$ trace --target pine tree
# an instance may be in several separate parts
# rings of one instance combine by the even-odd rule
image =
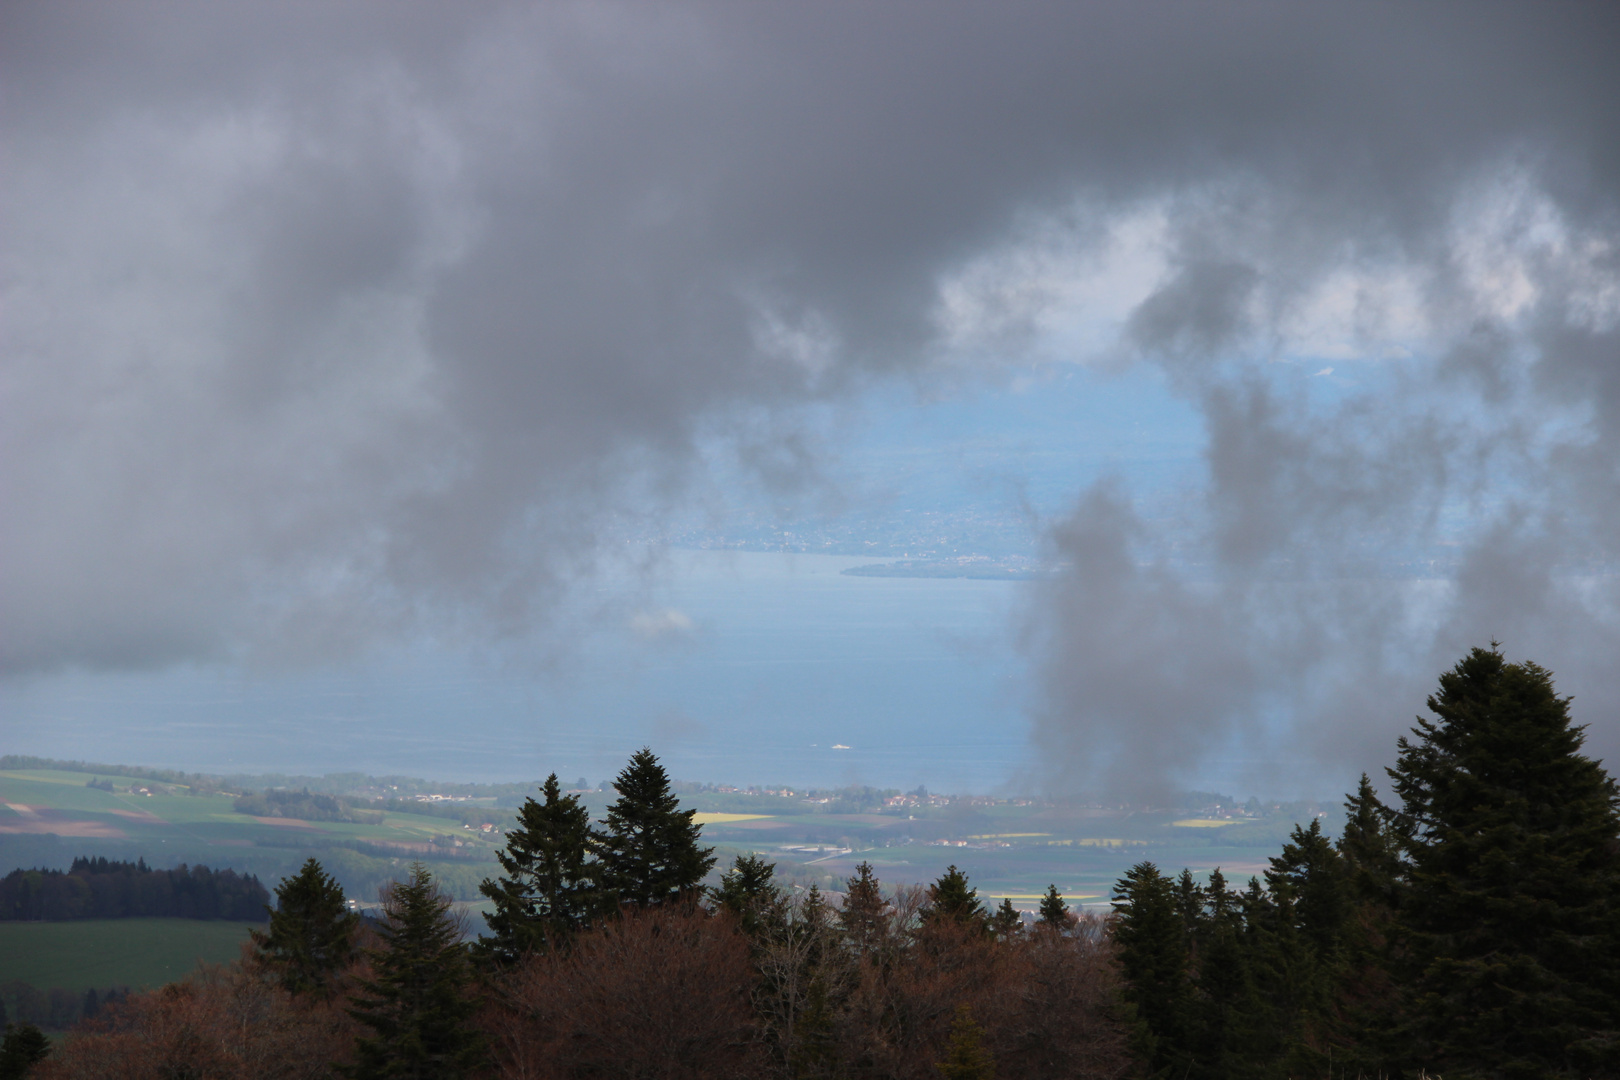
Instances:
[[[856,874],[847,880],[844,900],[837,914],[840,926],[849,942],[859,951],[870,951],[882,940],[888,917],[888,905],[882,894],[879,880],[868,862],[863,861],[856,867]]]
[[[1419,718],[1411,739],[1401,738],[1397,765],[1389,771],[1403,806],[1391,818],[1407,864],[1396,915],[1411,1062],[1449,1075],[1579,1077],[1620,1074],[1620,793],[1598,763],[1580,753],[1585,730],[1571,723],[1568,699],[1556,695],[1550,672],[1533,663],[1509,664],[1495,647],[1475,650],[1441,678],[1439,692],[1427,700],[1434,719]]]
[[[975,889],[969,887],[967,876],[952,864],[944,874],[928,888],[928,903],[923,912],[925,922],[948,920],[967,927],[986,928],[987,915]]]
[[[1177,910],[1189,941],[1193,941],[1202,918],[1205,901],[1205,892],[1193,876],[1190,868],[1184,868],[1175,883],[1175,901]]]
[[[827,903],[817,884],[813,881],[799,907],[799,918],[806,926],[819,930],[824,928],[829,924],[830,916]]]
[[[1346,824],[1336,847],[1344,863],[1352,894],[1360,902],[1389,906],[1393,904],[1396,879],[1401,872],[1399,851],[1390,827],[1391,812],[1380,802],[1367,774],[1361,773],[1356,794],[1346,796]]]
[[[604,913],[608,906],[602,884],[602,868],[592,854],[601,842],[590,822],[589,812],[576,795],[562,794],[555,772],[542,784],[543,803],[527,797],[520,809],[516,828],[507,834],[507,845],[495,855],[506,875],[496,880],[485,879],[479,891],[493,902],[493,909],[483,915],[493,935],[479,940],[480,953],[498,963],[508,963],[530,952],[541,952],[567,943],[574,935]]]
[[[804,958],[806,970],[819,970],[831,952],[833,941],[834,914],[817,885],[813,882],[795,910],[790,903],[787,910],[794,916],[793,925],[807,938],[808,944]]]
[[[1137,1053],[1152,1075],[1168,1068],[1180,1075],[1187,1070],[1190,1060],[1188,1050],[1193,1034],[1195,1008],[1190,981],[1188,944],[1183,917],[1178,909],[1175,882],[1164,876],[1152,862],[1135,864],[1116,885],[1112,905],[1117,916],[1112,933],[1119,950],[1119,964],[1126,983],[1125,996],[1134,1008],[1136,1023],[1134,1038]]]
[[[453,1080],[474,1070],[482,1059],[481,1038],[471,1022],[477,1006],[467,991],[472,978],[466,949],[460,943],[462,924],[451,912],[451,900],[439,890],[426,867],[416,862],[407,881],[393,883],[384,893],[384,921],[379,931],[384,947],[368,952],[375,973],[363,982],[348,1013],[374,1033],[356,1041],[356,1063],[344,1071],[356,1080],[407,1078],[415,1080]]]
[[[252,931],[256,958],[291,992],[325,994],[330,990],[333,979],[355,959],[359,916],[348,911],[341,885],[325,872],[318,861],[310,857],[296,875],[283,879],[276,889],[277,907],[269,912],[269,932]]]
[[[1241,948],[1252,991],[1247,1014],[1238,1020],[1256,1034],[1249,1054],[1258,1067],[1255,1077],[1281,1077],[1290,1075],[1285,1066],[1299,1045],[1302,990],[1307,984],[1308,948],[1299,930],[1292,886],[1285,880],[1273,891],[1266,890],[1253,876],[1238,900],[1242,926]]]
[[[983,1031],[973,1018],[968,1005],[959,1005],[952,1023],[945,1060],[935,1065],[944,1080],[994,1080],[995,1072],[993,1055],[983,1046]]]
[[[1356,793],[1346,796],[1346,823],[1337,845],[1352,906],[1351,916],[1344,939],[1342,971],[1334,991],[1338,1029],[1345,1043],[1333,1059],[1351,1072],[1369,1075],[1387,1073],[1391,1059],[1391,1035],[1399,1026],[1398,1000],[1390,976],[1389,936],[1401,867],[1395,841],[1389,826],[1390,812],[1379,800],[1366,774],[1361,775]]]
[[[1320,961],[1329,965],[1337,961],[1352,916],[1353,900],[1346,877],[1345,866],[1336,849],[1322,832],[1319,819],[1313,819],[1307,828],[1295,827],[1279,855],[1272,858],[1266,876],[1274,891],[1280,881],[1288,883],[1295,898],[1295,912],[1301,931],[1314,948]]]
[[[1278,1029],[1288,1033],[1289,1044],[1284,1061],[1290,1074],[1324,1072],[1327,1046],[1345,1047],[1347,1040],[1339,1026],[1337,1005],[1344,971],[1345,939],[1351,931],[1354,904],[1343,860],[1321,830],[1319,819],[1313,819],[1305,829],[1296,825],[1281,853],[1272,858],[1265,876],[1275,903],[1275,920],[1268,924],[1273,1000],[1279,1014]]]
[[[1003,898],[1002,903],[990,917],[989,921],[991,931],[999,938],[1003,939],[1014,936],[1023,931],[1023,915],[1014,907],[1010,898]]]
[[[709,890],[710,897],[717,907],[732,912],[738,919],[740,928],[751,937],[782,924],[786,916],[786,899],[781,890],[774,882],[775,863],[768,863],[757,855],[749,854],[737,856],[732,869],[723,874],[720,886]]]
[[[679,810],[679,799],[671,791],[666,772],[648,747],[637,752],[613,783],[619,797],[608,809],[606,824],[609,830],[603,846],[606,884],[621,902],[645,907],[692,895],[714,864],[713,848],[699,846],[701,827],[694,823],[695,810]]]
[[[1217,1080],[1245,1080],[1266,1075],[1266,1070],[1254,1059],[1253,1050],[1262,1039],[1261,1028],[1269,1019],[1255,989],[1245,942],[1240,902],[1227,888],[1224,876],[1218,868],[1212,871],[1205,891],[1206,913],[1199,921],[1196,936],[1198,960],[1196,979],[1197,1008],[1189,1037],[1196,1069],[1189,1074]]]
[[[1048,889],[1039,906],[1039,921],[1041,925],[1059,932],[1068,930],[1071,920],[1069,907],[1053,883],[1049,885]]]

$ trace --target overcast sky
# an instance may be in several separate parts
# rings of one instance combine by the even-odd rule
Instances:
[[[0,30],[0,680],[193,666],[334,664],[407,641],[544,642],[632,532],[688,515],[712,484],[713,446],[729,446],[741,484],[772,495],[838,487],[838,467],[804,418],[870,411],[874,395],[971,404],[1082,374],[1088,385],[1153,386],[1156,414],[1190,428],[1199,464],[1173,527],[1129,474],[1080,484],[1034,525],[1062,580],[1031,591],[1009,635],[1029,664],[1029,735],[1057,787],[1194,782],[1204,756],[1248,740],[1331,764],[1383,762],[1442,668],[1491,638],[1554,669],[1601,756],[1620,750],[1620,8],[1602,3],[1230,4],[7,3]]]

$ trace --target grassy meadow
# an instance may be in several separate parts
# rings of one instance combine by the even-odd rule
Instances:
[[[110,986],[154,987],[183,978],[201,961],[218,964],[236,960],[251,927],[234,922],[160,918],[0,923],[0,985],[17,979],[41,990],[68,989],[80,994],[91,988],[102,990]]]

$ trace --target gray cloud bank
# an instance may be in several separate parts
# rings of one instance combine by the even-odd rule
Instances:
[[[699,437],[735,429],[754,440],[767,416],[892,376],[919,379],[1064,353],[1065,271],[1151,219],[1152,283],[1126,304],[1099,363],[1156,365],[1207,417],[1209,485],[1199,517],[1208,581],[1188,581],[1120,488],[1091,491],[1051,538],[1073,570],[1032,617],[1029,636],[1047,688],[1034,735],[1067,777],[1093,782],[1119,765],[1165,783],[1272,714],[1299,718],[1279,736],[1314,757],[1357,756],[1398,727],[1442,658],[1492,634],[1555,665],[1591,708],[1613,710],[1620,364],[1616,354],[1620,165],[1620,17],[1610,5],[853,5],[31,4],[0,13],[4,194],[0,352],[0,667],[13,675],[68,665],[143,666],[248,654],[331,657],[402,632],[524,634],[591,561],[610,522],[681,498]],[[1393,537],[1458,543],[1458,572],[1426,588],[1359,572],[1358,560]],[[1378,388],[1321,402],[1272,378],[1275,360],[1320,353],[1342,369],[1379,354]],[[1466,509],[1461,533],[1437,508]]]

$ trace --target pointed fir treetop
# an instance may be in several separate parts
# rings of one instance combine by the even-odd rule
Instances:
[[[1361,902],[1392,903],[1395,883],[1400,871],[1396,839],[1390,827],[1391,811],[1380,802],[1367,774],[1362,772],[1356,794],[1345,796],[1346,822],[1336,847],[1343,860],[1353,895]]]
[[[785,915],[786,900],[780,887],[774,883],[775,865],[754,854],[745,854],[737,857],[732,868],[723,875],[720,886],[709,890],[710,899],[718,907],[735,915],[742,930],[751,935],[766,927],[779,923]]]
[[[461,925],[452,910],[453,901],[439,886],[426,866],[420,862],[414,862],[405,881],[394,881],[383,893],[383,919],[377,930],[385,946],[372,957],[379,964],[396,966],[424,961],[435,963],[446,961],[460,953]]]
[[[694,822],[695,810],[680,810],[678,797],[671,791],[668,775],[649,748],[639,750],[613,783],[619,797],[608,809],[606,821],[608,832],[604,845],[604,861],[608,886],[617,892],[620,902],[644,906],[655,905],[694,892],[715,862],[712,848],[699,845],[701,827]]]
[[[950,865],[945,874],[928,888],[928,904],[923,914],[926,921],[947,920],[970,926],[985,926],[987,915],[975,889],[968,886],[968,876],[954,865]]]
[[[1019,934],[1023,929],[1023,915],[1013,906],[1011,898],[1004,897],[1001,904],[990,918],[990,928],[997,937],[1005,938]]]
[[[1180,1055],[1186,1042],[1193,1007],[1188,937],[1177,900],[1176,882],[1160,872],[1156,865],[1146,860],[1131,867],[1116,884],[1112,903],[1115,913],[1112,933],[1119,950],[1119,965],[1126,982],[1126,998],[1135,1008],[1137,1027],[1133,1037],[1137,1052],[1154,1075],[1183,1063]]]
[[[1313,818],[1308,827],[1295,826],[1281,853],[1271,859],[1266,878],[1272,893],[1289,895],[1300,927],[1324,959],[1336,953],[1352,919],[1354,901],[1344,863],[1337,851],[1321,830],[1319,819]]]
[[[1400,739],[1398,763],[1389,772],[1403,804],[1389,816],[1403,861],[1396,917],[1402,948],[1408,1037],[1434,1067],[1449,1072],[1501,1075],[1579,1076],[1620,1074],[1620,1045],[1615,1039],[1620,976],[1620,791],[1598,763],[1580,753],[1584,730],[1571,722],[1568,699],[1556,695],[1550,672],[1534,663],[1508,663],[1494,643],[1490,649],[1476,649],[1440,678],[1440,690],[1428,700],[1434,719],[1420,718],[1411,739]]]
[[[1070,922],[1070,909],[1054,884],[1049,884],[1048,890],[1039,905],[1039,920],[1042,925],[1060,931],[1068,929]]]
[[[837,913],[840,926],[851,941],[859,948],[870,948],[881,938],[886,925],[889,906],[882,894],[879,880],[870,864],[864,861],[856,867],[856,874],[847,880],[843,902]]]
[[[1393,815],[1396,829],[1414,855],[1458,837],[1457,827],[1503,826],[1555,835],[1596,830],[1612,832],[1620,822],[1620,792],[1598,763],[1580,754],[1585,729],[1570,722],[1569,699],[1556,696],[1550,672],[1533,663],[1509,664],[1494,645],[1490,650],[1477,648],[1440,678],[1440,691],[1427,702],[1436,719],[1418,718],[1412,739],[1400,738],[1398,764],[1388,770],[1404,806]]]
[[[357,1039],[355,1063],[341,1070],[357,1080],[381,1080],[398,1077],[432,1077],[450,1080],[473,1073],[483,1060],[482,1039],[472,1021],[479,1004],[468,991],[472,978],[466,949],[461,943],[463,923],[425,865],[415,862],[406,881],[392,883],[383,894],[384,919],[378,931],[383,947],[367,951],[373,967],[347,1012],[373,1034]]]
[[[798,915],[801,922],[813,929],[819,929],[828,925],[830,918],[829,907],[817,884],[812,882],[803,899],[798,906]]]
[[[1223,921],[1231,917],[1236,912],[1236,899],[1227,886],[1227,881],[1219,866],[1211,870],[1209,883],[1206,891],[1211,917],[1218,921]]]
[[[602,868],[594,854],[602,841],[590,822],[589,812],[576,795],[562,793],[555,772],[542,784],[543,803],[527,797],[518,813],[516,827],[508,832],[506,846],[495,854],[506,875],[496,880],[486,879],[479,887],[494,908],[483,916],[493,934],[479,941],[481,954],[499,963],[510,962],[523,955],[565,945],[575,934],[611,909],[602,886]]]
[[[1192,934],[1196,929],[1203,915],[1206,897],[1204,888],[1197,882],[1189,868],[1184,868],[1175,883],[1175,903],[1187,933]]]
[[[283,879],[275,890],[277,906],[269,911],[268,930],[251,932],[256,960],[274,973],[284,988],[293,993],[325,993],[337,975],[355,958],[359,916],[348,911],[342,887],[314,858],[308,859],[297,874]]]

